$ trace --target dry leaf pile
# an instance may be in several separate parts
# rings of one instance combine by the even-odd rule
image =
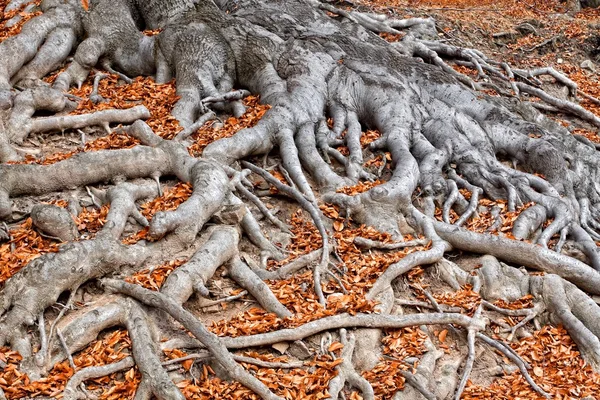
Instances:
[[[150,201],[145,203],[140,206],[141,213],[145,216],[148,221],[151,221],[153,216],[160,211],[171,211],[176,209],[177,207],[188,199],[192,193],[192,187],[189,183],[179,182],[171,188],[164,190],[163,194]],[[132,244],[144,239],[151,240],[152,238],[148,237],[149,228],[147,227],[123,239],[123,243],[128,244]]]
[[[533,300],[533,296],[529,294],[521,298],[511,302],[507,302],[501,299],[496,300],[493,304],[499,307],[505,309],[513,310],[518,309],[530,309],[534,307]],[[524,317],[507,316],[502,319],[506,323],[510,326],[514,326],[518,324]]]
[[[373,386],[375,395],[382,400],[392,399],[395,392],[404,388],[405,383],[405,379],[400,371],[407,371],[411,370],[410,366],[406,363],[402,361],[407,357],[420,357],[426,350],[424,345],[427,335],[417,327],[411,327],[394,330],[387,330],[382,340],[383,348],[383,353],[387,356],[377,364],[373,369],[362,374]]]
[[[183,258],[176,260],[172,260],[150,269],[144,269],[125,279],[126,282],[138,284],[147,289],[158,291],[166,279],[172,271],[186,262]]]
[[[348,195],[356,195],[367,191],[385,182],[378,179],[374,181],[362,181],[357,184],[352,186],[342,187],[335,192],[342,193]]]
[[[308,368],[280,369],[264,368],[242,363],[247,369],[252,370],[254,375],[264,383],[276,394],[288,399],[295,399],[318,400],[328,398],[326,390],[328,383],[335,375],[334,367],[339,364],[340,360],[333,360],[328,356],[321,356],[307,363]],[[181,381],[178,386],[187,399],[198,399],[233,400],[246,399],[259,400],[258,396],[237,382],[231,383],[221,380],[212,373],[209,367],[204,367],[196,384],[190,381]],[[251,353],[253,357],[268,361],[285,361],[285,358],[262,355]]]
[[[471,289],[473,289],[471,285],[466,285],[454,292],[450,293],[446,292],[440,293],[433,293],[432,295],[438,303],[463,309],[466,314],[472,315],[479,306],[481,302],[481,298],[479,294]],[[426,297],[422,296],[422,300],[426,300]]]
[[[163,84],[158,84],[150,77],[136,77],[131,84],[121,84],[116,75],[110,75],[99,82],[98,94],[108,101],[94,104],[88,99],[92,91],[93,75],[88,79],[81,89],[72,89],[70,93],[83,99],[72,114],[80,114],[109,109],[125,109],[140,105],[144,105],[151,112],[151,117],[146,121],[156,134],[168,139],[172,138],[180,129],[178,122],[171,114],[172,107],[178,99],[176,92],[174,81]]]
[[[472,231],[480,233],[488,233],[497,234],[501,233],[507,237],[513,239],[512,231],[514,223],[520,214],[528,208],[534,205],[534,203],[527,203],[522,206],[516,208],[515,211],[508,211],[508,206],[507,201],[500,199],[495,201],[484,197],[480,197],[479,202],[480,209],[485,207],[483,212],[476,213],[465,223],[464,227]],[[496,230],[490,230],[496,221],[491,212],[493,207],[498,207],[502,210],[499,216],[501,220],[501,226]],[[459,215],[454,210],[450,210],[450,222],[454,223],[459,219]],[[435,217],[442,222],[442,209],[436,209]],[[470,199],[470,192],[460,190],[467,200]]]

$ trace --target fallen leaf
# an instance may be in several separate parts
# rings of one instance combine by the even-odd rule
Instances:
[[[342,343],[338,342],[334,342],[329,346],[328,351],[332,352],[343,348],[344,346]]]
[[[438,337],[441,343],[445,342],[445,341],[448,331],[449,330],[445,329],[440,332]]]
[[[272,345],[272,347],[282,354],[289,348],[289,344],[286,342],[280,342]]]

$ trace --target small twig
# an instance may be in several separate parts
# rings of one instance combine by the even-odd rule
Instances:
[[[101,209],[101,204],[97,201],[96,197],[92,192],[88,186],[86,186],[86,190],[92,201],[92,203],[96,208]]]
[[[508,340],[512,340],[517,330],[522,327],[537,316],[539,315],[539,314],[543,309],[543,305],[536,305],[533,309],[529,309],[529,313],[525,316],[526,317],[510,329],[504,331],[510,331],[510,333],[508,337]]]
[[[417,307],[425,308],[430,309],[436,309],[433,305],[427,302],[423,301],[418,301],[399,299],[395,299],[395,303],[402,306]],[[441,312],[460,312],[463,310],[459,307],[454,307],[444,306],[443,309],[440,304],[439,308]]]
[[[233,355],[233,358],[238,362],[250,364],[255,365],[266,368],[285,369],[289,369],[300,368],[304,366],[304,362],[292,362],[290,363],[265,361],[251,357],[237,355]],[[197,353],[191,354],[178,358],[166,361],[161,364],[164,366],[166,366],[174,364],[193,359],[197,359],[204,360],[212,358],[211,354],[207,352]]]
[[[289,369],[300,368],[304,366],[304,362],[293,362],[289,363],[279,362],[272,362],[260,360],[252,357],[248,357],[244,356],[234,355],[233,357],[236,361],[244,363],[251,364],[266,368]]]

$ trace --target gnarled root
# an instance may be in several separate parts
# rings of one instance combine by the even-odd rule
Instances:
[[[278,400],[281,398],[275,395],[260,381],[237,364],[227,349],[223,344],[221,339],[207,330],[194,316],[168,297],[161,294],[144,289],[138,286],[115,280],[104,280],[103,284],[111,290],[120,292],[133,297],[139,301],[145,304],[156,307],[165,311],[191,331],[197,339],[206,346],[213,356],[216,362],[220,364],[233,378],[252,390],[264,399]]]
[[[12,104],[11,78],[17,75],[22,66],[31,61],[31,66],[27,74],[19,76],[20,80],[29,77],[40,78],[64,61],[75,41],[74,37],[81,35],[81,17],[82,7],[80,1],[70,0],[64,2],[48,1],[44,2],[43,14],[25,23],[20,33],[0,43],[0,109],[10,108]],[[57,39],[67,39],[62,41]]]
[[[136,11],[131,9],[134,5],[120,0],[118,1],[102,1],[94,2],[84,22],[87,38],[77,47],[72,64],[56,78],[53,87],[61,91],[66,91],[73,85],[80,87],[87,77],[91,69],[102,59],[104,67],[110,72],[116,73],[126,80],[130,80],[124,75],[114,70],[113,66],[130,76],[151,75],[155,70],[154,55],[154,38],[143,35],[137,27],[133,15]]]
[[[87,281],[117,270],[124,266],[139,266],[152,254],[152,250],[140,244],[125,246],[120,241],[120,236],[130,215],[136,211],[135,200],[155,195],[155,186],[140,186],[126,183],[112,189],[108,195],[112,206],[103,229],[92,240],[70,243],[61,247],[58,253],[48,253],[34,260],[8,280],[0,295],[0,312],[4,315],[0,327],[0,343],[9,342],[25,359],[32,355],[27,336],[23,334],[24,327],[33,324],[38,315],[48,307],[55,303],[61,293],[78,287]]]
[[[536,306],[528,312],[520,314],[526,316],[527,321],[540,315],[542,310],[547,310],[554,322],[564,325],[572,338],[578,345],[580,351],[584,357],[596,370],[599,366],[600,342],[600,333],[597,322],[600,312],[600,307],[587,295],[573,284],[554,274],[548,274],[540,276],[530,276],[519,270],[500,263],[492,256],[483,256],[483,266],[476,271],[482,283],[480,292],[483,299],[513,301],[529,294],[535,295]],[[464,284],[468,276],[457,266],[446,261],[446,265],[456,272],[451,274]],[[498,310],[503,314],[509,314],[511,310]],[[485,306],[496,311],[493,305]],[[514,335],[511,330],[510,339]]]

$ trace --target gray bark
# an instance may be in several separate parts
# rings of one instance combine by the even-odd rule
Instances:
[[[105,286],[126,296],[111,296],[60,325],[68,353],[82,349],[104,329],[123,325],[132,336],[132,357],[144,377],[137,397],[184,398],[162,367],[158,353],[157,332],[174,335],[175,319],[192,332],[200,342],[187,341],[208,348],[216,364],[263,398],[281,398],[236,363],[229,350],[299,340],[339,328],[344,348],[338,376],[330,384],[330,393],[341,394],[345,383],[360,389],[365,398],[373,398],[373,388],[357,371],[374,367],[380,353],[382,328],[453,324],[467,331],[469,353],[462,379],[441,377],[462,392],[475,358],[475,339],[497,349],[502,345],[484,335],[487,324],[480,308],[474,316],[439,312],[394,316],[394,281],[416,267],[444,263],[444,254],[452,248],[488,255],[485,266],[472,276],[448,264],[444,275],[453,287],[472,282],[484,298],[509,300],[531,292],[556,322],[564,324],[585,357],[596,368],[600,368],[600,309],[584,291],[600,295],[600,258],[595,241],[600,240],[600,157],[597,149],[517,100],[495,99],[472,90],[481,86],[451,69],[445,58],[468,63],[512,90],[532,94],[556,108],[599,126],[600,119],[577,104],[561,100],[514,78],[545,73],[563,79],[548,69],[530,72],[501,68],[475,49],[464,49],[431,40],[434,21],[425,18],[400,21],[373,14],[349,12],[312,0],[242,1],[130,0],[94,0],[85,13],[78,2],[44,1],[42,15],[27,22],[20,34],[0,44],[0,107],[8,110],[0,121],[0,158],[2,162],[19,158],[12,146],[33,133],[130,122],[126,132],[142,143],[130,149],[82,153],[52,165],[0,165],[0,219],[12,219],[12,201],[19,196],[42,195],[97,183],[119,182],[100,196],[111,206],[105,226],[93,239],[79,241],[70,216],[52,206],[36,206],[30,213],[38,230],[68,241],[57,253],[40,256],[10,278],[0,292],[0,346],[9,343],[31,367],[32,345],[26,330],[66,291],[73,292],[90,281],[167,259],[194,246],[196,253],[169,276],[158,294],[115,279],[105,280]],[[293,316],[264,281],[282,279],[313,265],[314,291],[321,303],[326,304],[321,278],[331,276],[343,293],[344,281],[329,269],[335,246],[319,206],[323,201],[335,204],[355,222],[367,224],[398,239],[408,230],[425,238],[392,244],[358,239],[356,243],[368,249],[390,250],[431,243],[429,248],[412,252],[379,274],[365,298],[378,302],[378,314],[335,315],[295,327],[253,336],[223,339],[209,333],[198,319],[182,306],[194,294],[209,296],[208,284],[220,266],[266,310],[283,319]],[[131,77],[153,74],[160,83],[175,78],[179,100],[171,112],[185,130],[176,140],[164,140],[141,120],[150,117],[143,107],[81,115],[33,116],[41,110],[64,114],[74,104],[62,93],[83,83],[91,70],[99,64],[128,82]],[[324,246],[273,271],[242,260],[239,248],[243,232],[265,259],[286,257],[267,237],[236,191],[251,202],[281,231],[290,232],[252,192],[249,177],[252,172],[310,213]],[[183,143],[194,127],[218,113],[243,114],[241,99],[249,90],[272,107],[256,125],[208,145],[200,158],[191,157]],[[534,202],[515,222],[513,232],[520,241],[461,229],[477,213],[479,196],[506,201],[509,210]],[[383,183],[353,197],[335,190],[374,176],[366,167],[361,138],[364,127],[379,130],[381,137],[369,145],[368,151],[391,153],[391,176]],[[192,184],[192,195],[174,210],[157,212],[149,223],[137,208],[140,200],[157,196],[163,175]],[[419,376],[411,377],[415,389],[429,399],[449,389],[428,387],[441,355],[430,348]],[[245,158],[268,155],[277,147],[287,185]],[[150,241],[127,245],[121,242],[129,217],[149,230]],[[61,64],[75,46],[74,58],[49,89],[36,81]],[[404,28],[410,31],[400,43],[389,44],[374,33],[395,33]],[[524,361],[504,349],[536,391],[546,395],[530,378]],[[43,374],[64,356],[63,350],[51,345],[49,363],[39,368]],[[547,273],[531,277],[488,256]],[[581,261],[560,252],[566,239],[578,245]],[[207,240],[198,246],[196,237],[214,223]],[[153,177],[159,184],[124,181]],[[142,34],[145,28],[162,30],[156,37]],[[15,95],[12,84],[31,87]],[[442,209],[442,223],[434,218],[435,207]],[[348,157],[334,149],[342,144],[348,148]],[[560,238],[556,248],[547,248],[555,236]],[[460,215],[453,225],[450,220],[452,210]],[[68,385],[66,395],[80,395]],[[514,162],[511,169],[498,156]]]

